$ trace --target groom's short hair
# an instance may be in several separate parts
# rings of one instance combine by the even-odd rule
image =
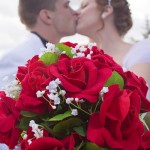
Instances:
[[[39,14],[40,10],[45,9],[54,11],[55,9],[55,3],[58,1],[56,0],[19,0],[19,2],[18,11],[21,22],[28,28],[29,28],[33,27],[36,23],[38,14]]]

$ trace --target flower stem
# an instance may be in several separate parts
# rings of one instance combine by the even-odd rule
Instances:
[[[99,98],[98,102],[97,102],[95,107],[94,112],[96,112],[96,110],[99,104],[101,99]]]
[[[82,109],[83,108],[78,107],[72,103],[70,103],[70,104],[83,112],[88,115],[91,116],[91,114]]]

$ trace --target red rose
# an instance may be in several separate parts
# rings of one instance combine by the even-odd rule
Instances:
[[[26,150],[65,150],[62,143],[58,140],[54,138],[48,137],[43,137],[45,138],[40,138],[33,141]]]
[[[16,76],[19,81],[22,82],[22,81],[25,77],[27,74],[29,70],[28,66],[31,66],[33,63],[38,61],[39,59],[38,55],[37,55],[32,58],[33,59],[28,60],[26,66],[19,66],[18,68],[17,75]]]
[[[138,149],[139,146],[141,141],[141,137],[143,133],[144,129],[143,125],[140,121],[139,119],[140,105],[140,99],[136,91],[131,92],[133,91],[126,90],[120,91],[118,85],[114,85],[110,87],[109,88],[109,92],[104,95],[103,103],[102,104],[100,108],[100,112],[99,113],[95,113],[91,116],[88,127],[87,134],[87,139],[96,144],[103,147],[104,146],[112,148],[116,148],[125,150],[129,150]]]
[[[145,150],[149,150],[150,148],[150,131],[149,131],[145,133],[142,138],[143,140]]]
[[[142,146],[137,150],[149,150],[150,148],[150,131],[148,131],[143,135],[142,136]]]
[[[81,140],[81,136],[79,134],[75,133],[73,134],[72,134],[66,137],[62,140],[61,141],[63,144],[66,150],[74,150],[77,142]]]
[[[17,144],[18,138],[19,140],[20,132],[21,132],[20,129],[16,128],[16,125],[19,120],[19,114],[15,107],[16,101],[6,96],[4,92],[0,92],[0,143],[4,143],[9,146],[10,149],[13,149]]]
[[[39,113],[43,113],[49,106],[47,102],[41,98],[37,98],[36,92],[40,90],[45,90],[46,85],[45,84],[50,77],[49,78],[48,71],[48,67],[41,61],[37,61],[37,59],[33,60],[35,61],[29,61],[31,62],[27,64],[27,70],[28,70],[27,74],[23,75],[25,76],[23,78],[21,74],[20,76],[18,71],[18,77],[22,77],[20,78],[21,80],[22,90],[19,96],[19,98],[16,105],[19,110],[23,110],[33,112]]]
[[[150,111],[150,102],[149,102],[147,98],[146,100],[146,95],[148,90],[148,86],[147,88],[145,80],[141,77],[136,76],[135,74],[129,71],[125,73],[122,76],[124,77],[125,83],[125,89],[129,89],[133,91],[134,90],[136,89],[138,92],[139,97],[140,95],[141,101],[141,110],[142,112],[149,111]]]
[[[95,63],[97,67],[102,68],[109,68],[113,70],[114,72],[114,70],[120,73],[121,72],[123,72],[122,67],[115,62],[112,57],[104,53],[104,51],[102,50],[97,49],[97,47],[93,46],[92,49],[93,53],[91,58]]]
[[[55,78],[59,78],[62,83],[63,87],[66,91],[67,92],[66,96],[69,97],[80,98],[84,98],[89,101],[93,103],[94,103],[97,101],[99,94],[99,93],[107,79],[111,76],[112,72],[111,69],[103,68],[97,68],[93,62],[93,61],[90,60],[86,58],[75,58],[73,59],[61,57],[60,58],[56,64],[53,64],[49,66],[49,71]]]

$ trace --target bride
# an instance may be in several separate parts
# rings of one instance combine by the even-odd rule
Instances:
[[[125,0],[83,0],[81,6],[79,13],[79,17],[78,21],[77,30],[78,33],[89,37],[92,41],[96,42],[97,46],[102,49],[108,54],[113,57],[116,62],[128,70],[130,70],[137,74],[138,76],[142,76],[147,82],[150,86],[150,77],[149,79],[150,73],[150,40],[146,40],[133,45],[122,40],[124,36],[132,26],[132,20],[128,2]]]

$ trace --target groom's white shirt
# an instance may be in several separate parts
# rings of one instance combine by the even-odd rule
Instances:
[[[44,47],[44,46],[41,40],[37,35],[33,33],[29,33],[23,42],[21,43],[16,47],[12,49],[3,56],[0,60],[0,88],[6,84],[7,83],[2,82],[2,78],[5,76],[8,76],[10,80],[14,79],[13,76],[13,74],[16,74],[18,67],[19,66],[25,65],[28,59],[30,59],[35,55],[36,55],[40,53],[40,49]]]

